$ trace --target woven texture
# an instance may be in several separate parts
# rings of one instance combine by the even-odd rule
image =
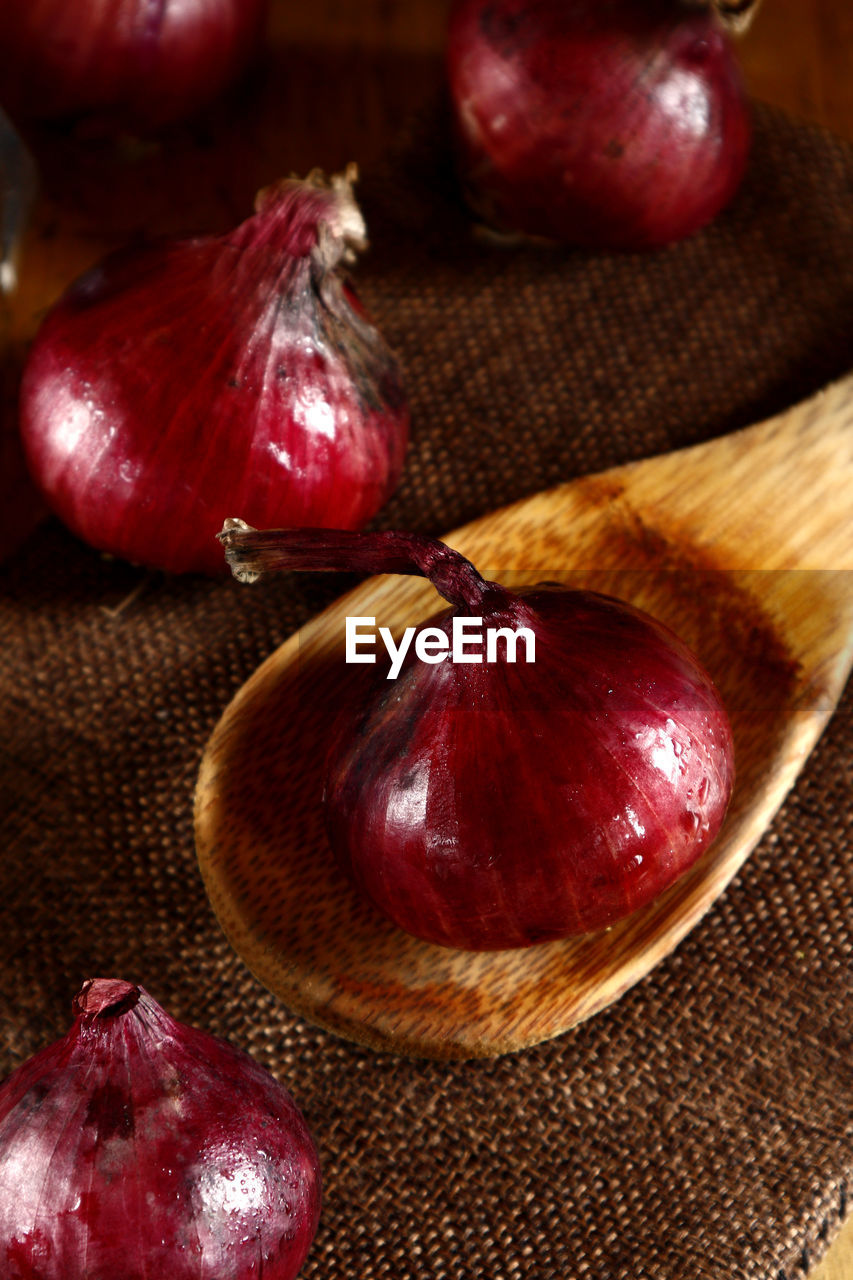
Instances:
[[[207,903],[195,861],[191,814],[195,776],[206,740],[230,698],[266,654],[331,598],[340,583],[287,577],[251,591],[226,581],[170,580],[103,560],[49,522],[0,576],[0,804],[3,816],[0,1070],[7,1071],[68,1026],[70,999],[84,977],[104,973],[142,982],[175,1016],[235,1040],[289,1085],[315,1134],[324,1166],[326,1208],[304,1275],[332,1280],[584,1280],[795,1280],[818,1257],[845,1211],[853,1148],[851,933],[853,929],[853,697],[849,691],[778,819],[724,897],[670,959],[610,1010],[559,1039],[509,1058],[447,1065],[378,1056],[304,1024],[257,984],[224,939]],[[761,113],[751,171],[735,206],[692,241],[643,258],[499,247],[472,239],[445,165],[427,130],[380,173],[365,174],[360,190],[374,246],[356,276],[363,298],[406,364],[415,432],[404,481],[381,522],[441,532],[496,506],[579,474],[716,436],[777,411],[848,369],[853,328],[853,152],[825,135]]]

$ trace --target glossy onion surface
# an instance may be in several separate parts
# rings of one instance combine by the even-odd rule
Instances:
[[[343,716],[328,757],[325,800],[328,831],[333,850],[359,889],[396,925],[427,941],[462,949],[506,949],[601,929],[656,898],[696,861],[721,827],[733,781],[733,745],[728,719],[714,686],[691,652],[668,629],[624,603],[591,593],[541,588],[516,597],[504,592],[504,602],[484,615],[486,626],[530,627],[536,635],[535,663],[426,664],[414,657],[394,681],[378,677],[358,711]],[[449,634],[453,613],[431,621]]]
[[[285,181],[261,194],[256,215],[228,235],[162,243],[111,257],[81,278],[54,307],[39,330],[25,368],[21,391],[21,433],[31,472],[52,509],[83,541],[126,560],[169,571],[225,572],[216,535],[225,518],[240,510],[256,525],[332,525],[351,529],[365,524],[392,493],[401,472],[408,431],[408,408],[396,360],[342,278],[340,263],[364,244],[364,226],[346,177],[326,183],[315,175],[305,182]]]
[[[747,105],[729,39],[710,10],[670,0],[455,0],[448,33],[447,64],[460,174],[472,207],[488,223],[503,231],[518,231],[588,248],[647,249],[680,239],[709,222],[733,197],[745,171],[751,132]]]
[[[39,119],[94,117],[106,128],[153,128],[189,115],[216,98],[244,69],[262,37],[268,0],[0,0],[0,17],[3,35],[0,41],[0,101],[12,114]]]
[[[292,1280],[304,1260],[316,1229],[320,1205],[320,1177],[316,1151],[306,1125],[288,1093],[252,1059],[221,1040],[173,1021],[143,989],[121,981],[95,979],[78,996],[76,1021],[66,1036],[41,1051],[15,1071],[0,1088],[0,1272],[5,1280],[182,1280]]]

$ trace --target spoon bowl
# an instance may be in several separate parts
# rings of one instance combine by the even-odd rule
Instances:
[[[291,1009],[323,1027],[376,1049],[438,1059],[496,1056],[554,1037],[613,1002],[671,952],[729,884],[779,808],[839,698],[853,660],[853,377],[762,425],[702,445],[574,481],[476,521],[446,538],[487,576],[511,586],[548,579],[604,592],[635,604],[670,626],[693,648],[716,682],[732,719],[738,776],[726,822],[715,843],[685,876],[654,903],[603,932],[507,952],[469,953],[426,944],[396,929],[357,895],[339,872],[325,839],[321,799],[323,763],[331,728],[352,677],[343,659],[346,616],[374,616],[396,632],[427,617],[442,604],[427,581],[389,576],[369,579],[300,630],[258,668],[225,711],[206,748],[198,781],[195,820],[199,862],[212,905],[231,943],[257,977]]]

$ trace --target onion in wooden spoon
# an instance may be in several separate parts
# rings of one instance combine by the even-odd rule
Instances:
[[[325,743],[349,674],[342,655],[346,615],[378,616],[393,630],[417,621],[435,608],[435,592],[419,580],[371,579],[306,626],[263,664],[228,707],[205,752],[197,791],[196,832],[201,867],[214,908],[233,945],[260,979],[295,1011],[345,1036],[377,1048],[442,1059],[498,1055],[555,1036],[611,1003],[671,951],[718,897],[751,851],[789,790],[836,703],[853,661],[853,533],[848,500],[853,482],[853,377],[769,422],[720,440],[570,483],[474,522],[447,539],[486,572],[508,585],[553,578],[623,597],[669,625],[696,651],[716,681],[732,719],[739,774],[727,820],[714,846],[666,895],[605,932],[502,953],[467,954],[419,942],[382,920],[343,883],[326,845],[320,796]]]
[[[734,779],[733,742],[726,711],[706,671],[680,639],[648,614],[610,596],[549,582],[515,591],[482,577],[468,559],[436,538],[400,530],[257,529],[230,518],[219,536],[234,576],[245,583],[282,570],[335,570],[426,577],[449,606],[395,638],[373,618],[348,618],[345,660],[352,668],[340,716],[332,729],[322,790],[328,840],[343,871],[385,917],[417,938],[462,950],[507,950],[601,930],[653,901],[702,856],[722,826]],[[378,634],[389,660],[371,652]]]

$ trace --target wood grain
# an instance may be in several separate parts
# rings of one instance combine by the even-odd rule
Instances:
[[[722,892],[767,828],[833,709],[853,662],[853,529],[848,514],[853,485],[853,377],[762,426],[696,447],[572,482],[474,522],[448,539],[483,571],[508,585],[554,578],[626,598],[668,624],[694,648],[715,678],[733,721],[738,781],[723,831],[709,853],[660,900],[603,933],[511,952],[463,953],[422,943],[387,924],[349,889],[332,861],[322,826],[322,764],[334,719],[353,679],[342,658],[346,616],[373,616],[396,633],[434,613],[439,601],[423,580],[372,578],[305,627],[261,666],[227,710],[205,751],[196,798],[196,837],[202,873],[216,913],[235,948],[258,977],[290,1007],[322,1026],[379,1049],[435,1058],[465,1058],[503,1054],[558,1034],[617,999],[676,946]]]

